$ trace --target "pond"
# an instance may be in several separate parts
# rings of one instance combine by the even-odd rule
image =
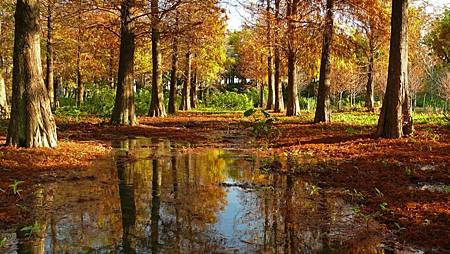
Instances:
[[[375,230],[373,226],[356,216],[355,207],[341,199],[335,194],[340,190],[322,189],[297,177],[287,175],[269,174],[262,169],[267,160],[235,149],[190,148],[189,144],[179,144],[163,140],[137,138],[113,143],[114,157],[112,161],[97,161],[91,169],[68,181],[50,183],[37,186],[32,204],[28,204],[35,215],[35,223],[4,231],[0,236],[8,253],[331,253],[335,252],[358,253],[377,253],[381,251],[382,233]]]

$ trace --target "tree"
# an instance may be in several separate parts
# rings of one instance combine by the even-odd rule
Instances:
[[[279,20],[280,12],[280,0],[275,0],[275,21],[276,23],[274,31],[274,41],[275,39],[274,48],[274,97],[275,95],[274,102],[274,112],[280,112],[284,111],[283,89],[280,78],[281,72],[280,74],[281,62],[280,52],[279,37],[279,28],[280,24]]]
[[[154,117],[166,117],[166,112],[164,102],[164,97],[163,93],[162,80],[161,61],[162,55],[160,49],[160,23],[159,0],[151,0],[151,29],[152,51],[152,95],[150,107],[149,112],[149,116]]]
[[[437,56],[441,59],[444,64],[450,65],[450,9],[446,9],[441,18],[436,21],[433,28],[427,37],[427,43],[432,49]]]
[[[193,109],[197,108],[197,100],[198,78],[198,74],[197,67],[195,66],[192,71],[192,78],[190,88],[190,92],[189,90],[190,96],[190,100],[191,108]],[[193,56],[196,57],[196,55]]]
[[[0,59],[0,119],[8,118],[9,108],[7,100],[6,88],[5,81],[3,75],[3,61],[4,60]]]
[[[11,47],[12,43],[13,19],[15,4],[12,0],[8,0],[0,2],[0,119],[7,119],[10,115],[10,109],[8,103],[7,83],[9,83],[8,67],[10,66],[9,61],[10,55],[12,55],[12,51]]]
[[[268,96],[266,108],[267,110],[274,109],[275,105],[275,93],[274,82],[273,59],[273,45],[272,36],[271,13],[271,0],[267,0],[267,14],[266,12],[267,18],[267,48],[268,46],[267,55],[267,65],[268,72],[267,70],[268,79],[267,77],[268,83],[267,81],[268,87]]]
[[[119,65],[115,103],[111,119],[112,123],[118,124],[131,125],[137,124],[137,120],[135,114],[134,92],[133,88],[134,82],[134,69],[135,47],[136,49],[135,40],[136,35],[134,33],[132,25],[133,20],[131,18],[130,11],[134,6],[134,0],[123,0],[121,4],[120,16],[121,22],[120,42]]]
[[[412,116],[408,82],[408,5],[409,0],[392,0],[391,33],[389,59],[388,78],[387,85],[377,129],[377,136],[388,138],[399,138],[405,135],[411,134],[413,130]]]
[[[175,19],[175,27],[173,32],[177,34],[178,35],[173,36],[172,41],[172,56],[171,63],[170,86],[169,98],[168,109],[168,113],[170,114],[174,114],[176,113],[176,109],[177,87],[177,83],[178,79],[177,77],[178,65],[179,43],[178,34],[179,16],[179,12],[180,11],[176,10]]]
[[[9,113],[9,108],[7,100],[6,88],[4,76],[4,70],[5,66],[4,61],[3,51],[0,51],[0,119],[7,118],[7,117]],[[3,41],[2,38],[2,18],[0,15],[0,43],[1,45]]]
[[[389,16],[388,9],[384,1],[376,0],[370,0],[366,1],[355,1],[356,6],[353,10],[354,15],[359,22],[357,23],[361,30],[356,35],[358,50],[364,60],[365,59],[367,78],[365,98],[365,105],[368,111],[374,111],[374,86],[375,66],[375,62],[380,58],[381,52],[385,47],[385,43],[388,39],[388,32]]]
[[[54,107],[55,96],[54,85],[54,58],[53,53],[54,55],[53,44],[53,25],[54,7],[55,3],[51,0],[47,1],[47,10],[46,17],[47,21],[46,56],[46,74],[45,83],[49,96],[52,107]]]
[[[330,62],[330,52],[333,34],[333,14],[334,0],[326,0],[326,8],[325,25],[323,37],[322,52],[320,71],[319,84],[317,101],[317,105],[316,109],[314,122],[317,123],[323,122],[330,123],[330,87],[331,83],[330,74],[331,67]]]
[[[191,103],[190,94],[192,78],[192,54],[189,48],[185,54],[186,58],[186,63],[185,65],[186,67],[184,75],[185,77],[182,90],[182,97],[181,101],[180,110],[190,110],[191,108]]]
[[[266,50],[265,40],[262,39],[265,37],[265,26],[263,31],[261,31],[264,26],[256,26],[254,27],[246,27],[241,31],[234,34],[236,39],[232,46],[233,46],[238,56],[237,63],[237,70],[239,71],[240,75],[246,78],[252,79],[254,84],[259,91],[259,106],[263,109],[265,105],[264,86],[268,76],[267,71],[267,63],[265,60],[265,56],[267,56]]]
[[[439,80],[439,93],[442,98],[446,101],[446,108],[448,111],[448,103],[450,99],[450,70],[447,70],[447,71],[443,73]]]
[[[15,20],[15,33],[13,63],[13,94],[11,114],[7,138],[7,145],[23,147],[57,147],[57,142],[56,125],[51,110],[50,99],[42,77],[42,70],[40,52],[39,0],[18,0],[16,5]]]
[[[81,47],[82,41],[82,35],[83,31],[82,24],[83,20],[82,13],[83,12],[82,8],[82,4],[81,0],[78,1],[77,20],[77,26],[76,47],[76,70],[77,92],[77,105],[80,106],[84,103],[85,91],[85,90],[82,78],[81,62],[82,46]]]
[[[296,31],[298,19],[297,18],[297,9],[299,0],[288,1],[287,8],[287,12],[288,26],[287,30],[288,42],[287,54],[288,64],[288,96],[286,116],[295,116],[299,114],[300,108],[298,97],[298,87],[296,81],[297,64],[297,60],[295,44],[295,36],[294,34]]]

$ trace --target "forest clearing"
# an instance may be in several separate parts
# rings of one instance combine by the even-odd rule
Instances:
[[[394,0],[265,0],[120,0],[104,1],[82,0],[5,0],[0,3],[0,253],[372,253],[450,253],[450,10],[448,1]]]

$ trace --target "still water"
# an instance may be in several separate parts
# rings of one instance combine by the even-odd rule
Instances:
[[[266,174],[262,169],[266,159],[243,154],[239,150],[215,149],[190,149],[188,144],[179,144],[166,141],[139,138],[114,142],[114,160],[95,162],[91,169],[68,181],[50,183],[37,186],[35,197],[31,206],[36,217],[34,225],[24,225],[16,229],[8,229],[0,234],[7,253],[376,253],[380,252],[381,235],[356,216],[354,206],[336,197],[337,190],[320,188],[299,178],[287,175]],[[284,168],[289,166],[281,163]]]

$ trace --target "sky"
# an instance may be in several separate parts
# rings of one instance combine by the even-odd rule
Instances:
[[[222,4],[226,9],[228,13],[228,28],[230,31],[239,30],[242,26],[246,19],[251,18],[249,13],[242,7],[242,2],[249,0],[221,0]],[[437,10],[441,10],[445,6],[450,6],[450,0],[429,0],[430,4],[432,4]]]

